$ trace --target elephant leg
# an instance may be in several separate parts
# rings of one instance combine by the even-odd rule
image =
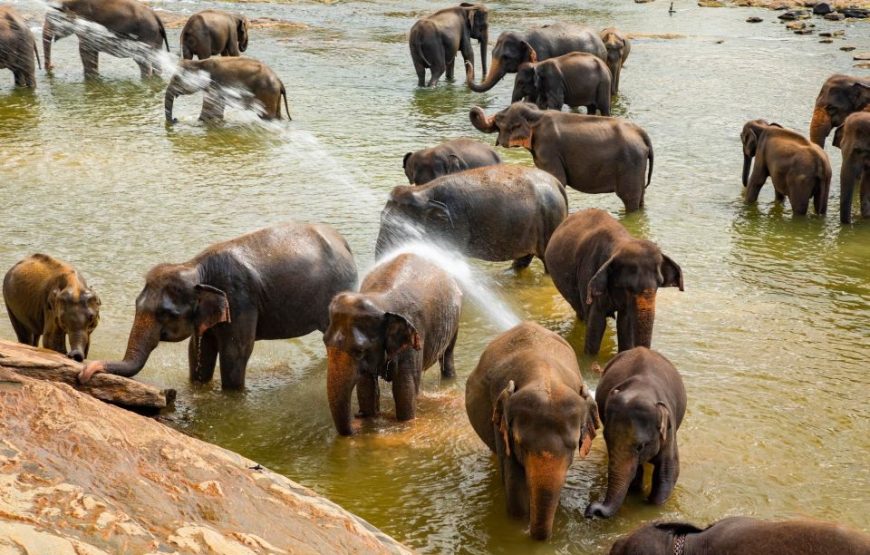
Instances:
[[[441,373],[442,378],[451,378],[455,377],[454,350],[458,335],[458,330],[457,330],[443,354],[440,361]]]
[[[196,45],[195,54],[199,60],[203,60],[207,59],[211,57],[211,44],[206,45],[201,42]]]
[[[432,87],[436,86],[440,78],[445,72],[446,69],[444,60],[435,60],[433,65],[430,69],[431,74],[428,86]]]
[[[597,110],[597,108],[595,104],[590,104],[586,105],[587,114],[590,115],[595,115]]]
[[[586,319],[587,329],[584,349],[587,354],[594,355],[599,352],[606,326],[606,316],[600,308],[594,303],[590,308]]]
[[[216,87],[208,86],[204,92],[202,109],[199,118],[201,121],[208,122],[218,121],[222,120],[224,116],[225,102],[219,91]]]
[[[766,181],[769,175],[767,171],[766,166],[760,158],[756,156],[752,172],[747,183],[745,194],[745,204],[751,204],[756,203],[761,189]]]
[[[522,518],[528,515],[529,509],[529,492],[523,467],[511,456],[507,455],[497,425],[493,424],[496,440],[497,456],[499,460],[503,485],[505,489],[508,515],[514,518]]]
[[[54,329],[45,331],[43,338],[43,347],[64,354],[67,352],[66,345],[66,338],[65,333],[61,330]]]
[[[140,70],[140,79],[147,79],[153,76],[153,68],[152,64],[148,59],[140,58],[135,60]]]
[[[784,203],[786,196],[785,194],[778,191],[776,191],[775,194],[775,202],[779,204],[780,204]]]
[[[267,120],[276,119],[278,114],[280,113],[280,91],[277,92],[277,95],[260,91],[255,95],[255,99],[259,102],[261,111],[260,117]]]
[[[788,196],[792,209],[794,215],[805,216],[807,212],[809,204],[809,196],[799,191],[792,189]]]
[[[379,387],[377,375],[362,372],[357,383],[357,395],[360,411],[358,417],[371,417],[376,416],[379,412]]]
[[[534,257],[533,253],[528,255],[524,256],[513,261],[512,266],[513,269],[518,271],[527,268],[531,263]]]
[[[425,82],[425,67],[419,62],[415,60],[414,63],[415,71],[417,75],[418,79],[418,87],[424,87],[426,83]]]
[[[634,331],[631,326],[631,321],[628,315],[623,313],[617,313],[617,331],[618,353],[635,347],[634,335]]]
[[[654,470],[652,480],[652,488],[648,501],[656,505],[662,505],[670,496],[676,484],[679,474],[679,459],[677,447],[674,443],[672,449],[672,453],[660,453],[657,458],[653,460]]]
[[[211,381],[213,377],[218,353],[218,343],[214,333],[210,329],[198,338],[194,336],[189,340],[189,377],[192,382],[207,383]]]
[[[26,81],[24,72],[13,68],[14,85],[17,87],[26,87]]]
[[[416,362],[417,357],[415,354],[405,353],[400,358],[397,374],[394,376],[392,387],[395,404],[397,421],[405,421],[414,419],[416,415],[417,400],[417,396],[419,388],[419,380]]]
[[[629,490],[633,492],[642,492],[643,488],[644,470],[644,465],[639,463],[634,478],[630,484]]]
[[[446,62],[446,79],[451,82],[454,81],[455,56]]]
[[[80,37],[79,48],[79,52],[83,65],[85,78],[88,79],[98,77],[99,73],[98,64],[98,58],[99,52],[95,49],[88,45]]]
[[[860,184],[860,211],[862,218],[870,218],[870,169],[865,169],[863,172]]]
[[[233,317],[232,323],[226,326],[222,334],[218,334],[219,355],[222,389],[243,389],[245,384],[245,377],[247,364],[253,349],[256,338],[256,315],[241,315]]]
[[[19,342],[25,344],[32,346],[37,346],[39,337],[30,332],[24,324],[22,323],[10,312],[9,317],[14,331]]]
[[[639,210],[643,205],[643,197],[645,192],[643,172],[641,173],[639,181],[635,180],[626,180],[617,184],[616,192],[618,197],[623,202],[626,212],[633,212]]]

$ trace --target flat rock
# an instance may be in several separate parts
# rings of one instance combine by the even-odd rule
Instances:
[[[870,62],[860,62],[854,65],[855,68],[866,69],[870,69]]]
[[[819,41],[820,43],[829,44],[834,42],[833,39],[827,38],[826,38]]]
[[[763,22],[763,18],[755,16],[753,16],[746,19],[746,22],[751,23],[758,23]]]
[[[857,53],[853,55],[853,60],[860,61],[870,61],[870,52],[863,52],[861,53]]]
[[[707,7],[716,8],[725,7],[724,1],[716,0],[698,0],[698,7]]]
[[[790,21],[802,19],[806,19],[810,17],[810,12],[807,10],[791,10],[777,17],[780,19],[786,21]]]
[[[803,28],[801,29],[795,30],[794,33],[800,35],[805,35],[812,34],[814,31],[811,29],[807,28]]]
[[[844,46],[839,48],[841,49],[839,50],[846,52],[850,52],[855,50],[857,48],[853,46]]]
[[[844,20],[846,16],[844,14],[837,12],[832,12],[834,13],[829,13],[825,15],[824,14],[824,19],[831,21],[839,21]]]

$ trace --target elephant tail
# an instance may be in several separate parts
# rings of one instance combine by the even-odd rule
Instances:
[[[157,19],[160,34],[163,39],[167,52],[171,52],[168,42],[168,40],[164,25],[160,17],[155,14],[155,16]]]
[[[289,109],[287,98],[286,90],[284,85],[282,81],[280,92],[284,100],[285,110],[287,114],[288,120],[292,121],[292,118],[290,114]],[[280,105],[277,112],[280,117]]]
[[[647,133],[642,130],[641,133],[645,144],[648,149],[648,156],[649,164],[647,180],[645,188],[649,186],[651,179],[653,171],[654,159],[654,153],[652,144],[650,139]]]
[[[427,33],[421,28],[429,23],[425,21],[419,21],[412,29],[410,38],[412,53],[426,67],[432,68],[432,65],[424,53],[424,45]],[[425,29],[431,32],[431,29]]]

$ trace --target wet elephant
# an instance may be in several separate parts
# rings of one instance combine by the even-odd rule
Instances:
[[[611,88],[611,94],[614,95],[618,94],[621,70],[630,53],[631,47],[631,43],[627,36],[616,28],[611,27],[603,29],[600,33],[600,36],[604,44],[607,51],[607,56],[606,63],[612,75]]]
[[[37,346],[42,335],[43,347],[65,354],[70,358],[80,362],[86,358],[89,350],[91,335],[99,322],[101,300],[87,284],[83,276],[72,266],[45,254],[35,254],[18,262],[6,274],[3,283],[3,295],[11,323],[19,342],[33,346]],[[69,351],[66,347],[67,336],[69,340]]]
[[[174,99],[179,96],[203,91],[203,104],[199,119],[205,122],[223,120],[227,98],[236,98],[239,91],[250,96],[242,98],[242,102],[247,106],[258,111],[261,119],[281,119],[281,100],[283,96],[285,111],[291,120],[284,84],[271,68],[264,63],[248,57],[219,57],[202,60],[182,60],[176,73],[169,82],[165,95],[165,115],[167,123],[176,123],[177,119],[173,118]]]
[[[499,133],[495,144],[507,147],[523,147],[529,150],[537,167],[553,175],[563,184],[585,193],[615,193],[624,203],[626,211],[634,211],[642,207],[646,188],[651,180],[654,156],[650,138],[642,128],[623,119],[543,110],[524,102],[515,102],[508,108],[488,118],[480,107],[471,108],[470,116],[473,126],[486,133]]]
[[[418,77],[418,86],[425,86],[425,70],[429,67],[431,75],[427,86],[434,87],[446,70],[447,80],[453,80],[456,52],[461,53],[466,64],[473,65],[474,57],[471,40],[475,39],[479,41],[482,68],[485,74],[487,70],[488,11],[483,4],[463,3],[457,6],[440,10],[417,21],[411,29],[409,36],[409,45],[411,57]]]
[[[503,163],[495,150],[485,143],[467,139],[457,139],[444,142],[434,147],[406,153],[403,159],[403,168],[410,184],[423,185],[436,178],[448,174],[475,168]]]
[[[398,421],[415,419],[422,372],[440,361],[442,377],[455,376],[453,353],[458,333],[462,294],[452,277],[438,266],[419,256],[405,253],[382,262],[371,271],[361,285],[359,293],[343,292],[334,298],[329,308],[329,325],[323,338],[328,354],[327,387],[328,399],[334,423],[339,434],[350,435],[354,432],[351,408],[351,392],[356,387],[361,417],[370,417],[379,414],[379,377],[391,383]]]
[[[468,379],[466,387],[466,408],[470,422],[478,435],[497,456],[506,493],[509,515],[520,518],[529,517],[530,535],[542,541],[551,535],[554,517],[568,469],[576,452],[585,458],[599,424],[597,406],[583,383],[574,350],[563,338],[535,323],[525,322],[499,335],[485,349],[477,366]]]
[[[209,247],[187,262],[175,264],[166,263],[155,266],[147,273],[145,286],[136,300],[136,312],[123,361],[97,361],[88,363],[79,378],[83,383],[98,371],[130,377],[139,373],[160,341],[178,342],[189,338],[189,368],[191,381],[206,383],[212,379],[216,362],[219,356],[222,389],[244,388],[247,364],[256,341],[299,337],[315,330],[325,331],[329,322],[328,306],[334,294],[356,287],[357,272],[351,251],[342,236],[329,226],[318,224],[285,223],[261,229]]]
[[[768,177],[772,179],[777,202],[782,202],[787,196],[795,215],[806,215],[811,197],[816,214],[826,214],[832,172],[831,165],[827,155],[821,147],[811,142],[798,133],[761,119],[746,122],[741,134],[744,155],[743,184],[746,188],[745,203],[755,203],[762,188]],[[750,167],[754,157],[754,165],[750,175]]]
[[[20,87],[36,88],[36,67],[39,62],[39,55],[34,37],[23,18],[15,10],[8,6],[0,6],[0,69],[9,69],[13,74],[15,86]]]
[[[856,184],[859,184],[860,212],[862,218],[870,218],[870,110],[869,104],[865,111],[854,113],[847,117],[843,126],[839,129],[834,144],[841,148],[843,159],[840,177],[840,219],[842,223],[852,223],[852,203]]]
[[[590,28],[582,25],[556,23],[532,28],[526,32],[507,31],[500,35],[492,52],[492,63],[484,81],[479,85],[474,83],[473,68],[466,67],[468,88],[476,92],[484,92],[489,90],[508,73],[516,73],[522,63],[541,61],[573,52],[585,52],[606,60],[606,49],[597,32]]]
[[[409,241],[422,238],[428,241],[444,242],[468,256],[490,261],[513,260],[516,270],[528,266],[535,255],[542,259],[551,235],[567,215],[567,199],[564,188],[555,178],[543,171],[514,165],[501,164],[446,175],[421,186],[401,186],[394,188],[381,216],[381,225],[376,246],[376,257],[380,258],[384,253]]]
[[[602,116],[609,116],[611,112],[611,74],[605,63],[598,57],[584,53],[575,52],[534,63],[530,62],[522,64],[517,71],[512,98],[512,102],[523,100],[534,103],[541,109],[561,110],[564,104],[572,108],[584,106],[589,114],[595,114],[598,110]]]
[[[833,129],[842,125],[849,114],[861,110],[870,105],[870,77],[863,78],[839,74],[829,77],[824,83],[816,100],[810,128],[810,140],[819,146],[824,147],[826,138]]]
[[[237,56],[246,51],[248,44],[248,20],[244,15],[217,10],[207,9],[192,15],[185,24],[181,32],[180,41],[183,59],[189,60],[196,56],[201,60],[214,56]]]
[[[618,350],[623,351],[638,346],[650,347],[652,338],[657,288],[676,287],[683,291],[683,278],[681,268],[661,251],[655,243],[633,237],[621,224],[605,211],[593,208],[574,213],[554,232],[545,255],[546,264],[551,274],[555,286],[576,312],[578,318],[586,323],[585,353],[598,354],[606,325],[606,318],[616,316],[617,324]]]
[[[61,0],[56,4],[50,4],[43,27],[43,46],[46,69],[52,69],[51,56],[52,43],[75,33],[79,39],[79,49],[86,79],[98,76],[98,58],[100,51],[121,58],[133,58],[139,66],[142,78],[150,77],[154,71],[153,56],[164,44],[168,52],[169,47],[163,23],[151,8],[135,0]],[[105,29],[96,28],[93,24],[99,25]]]
[[[617,512],[629,490],[641,491],[643,487],[644,464],[648,462],[654,466],[649,502],[659,506],[669,498],[678,479],[680,468],[676,435],[686,411],[687,397],[681,376],[673,364],[662,355],[645,347],[637,347],[617,354],[605,367],[595,395],[604,429],[604,435],[608,451],[608,483],[605,501],[591,503],[586,510],[586,516],[608,518]]]

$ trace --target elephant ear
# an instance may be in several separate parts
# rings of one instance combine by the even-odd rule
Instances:
[[[509,426],[509,419],[507,411],[507,403],[511,396],[515,391],[515,383],[511,379],[505,389],[501,392],[496,400],[492,418],[493,425],[496,426],[501,437],[506,456],[510,457]]]
[[[468,166],[462,158],[455,154],[449,154],[447,161],[448,171],[451,173],[460,172],[468,169]]]
[[[742,140],[744,147],[744,152],[749,156],[755,156],[757,149],[758,138],[756,132],[753,128],[749,127],[744,130],[742,136]]]
[[[216,325],[225,322],[230,322],[230,313],[228,300],[225,292],[215,287],[205,284],[198,284],[194,287],[197,298],[197,306],[194,317],[197,336],[202,336],[207,330]]]
[[[524,61],[534,63],[538,61],[538,57],[536,52],[534,48],[526,41],[522,41],[520,45],[520,51],[521,49],[520,58],[521,62]]]
[[[242,53],[246,51],[248,44],[248,19],[244,16],[239,16],[237,23],[237,34],[239,46],[239,49]]]
[[[661,287],[678,287],[680,291],[684,291],[683,273],[680,266],[667,255],[663,255],[663,260],[660,269],[662,280]]]
[[[579,445],[579,453],[581,458],[585,458],[588,454],[591,448],[592,441],[596,436],[596,429],[600,428],[601,424],[596,403],[589,393],[587,386],[583,384],[580,390],[580,395],[587,403],[588,414],[582,430]]]
[[[835,148],[841,148],[841,144],[843,135],[844,126],[840,126],[835,129],[833,140],[833,143],[832,143]]]
[[[661,442],[663,445],[667,442],[672,426],[670,413],[667,407],[663,403],[659,402],[656,405],[658,413],[658,426]]]
[[[870,95],[870,86],[867,85],[860,81],[856,81],[850,88],[849,92],[849,96],[855,110],[862,110],[862,104],[867,104],[861,102],[862,96],[866,95]]]
[[[386,313],[384,316],[384,346],[388,361],[392,360],[399,354],[410,348],[418,351],[422,348],[420,335],[416,329],[405,317],[395,313]]]
[[[443,202],[432,199],[430,199],[427,204],[426,215],[427,213],[427,219],[435,220],[444,223],[448,223],[452,229],[454,225],[450,212],[449,207]]]
[[[609,258],[595,273],[587,285],[587,289],[586,304],[592,304],[593,298],[603,295],[607,290],[609,278],[609,273],[610,267],[615,258],[615,255]]]
[[[407,168],[409,158],[413,155],[413,152],[408,152],[404,155],[403,160],[403,169]]]

